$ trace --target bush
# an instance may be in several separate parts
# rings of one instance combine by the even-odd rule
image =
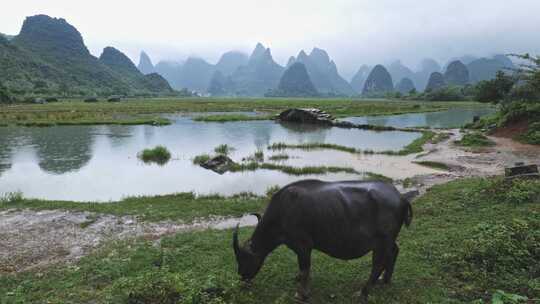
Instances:
[[[508,96],[514,85],[515,81],[511,76],[507,76],[504,72],[498,71],[495,79],[484,81],[479,82],[476,87],[474,95],[474,100],[482,102],[491,102],[496,103],[505,100]]]
[[[465,100],[465,97],[461,89],[461,88],[454,86],[447,86],[449,87],[445,87],[427,92],[425,95],[425,99],[431,101],[460,101]]]
[[[144,150],[138,155],[140,159],[141,159],[146,163],[150,162],[154,162],[159,164],[162,165],[166,163],[170,160],[171,156],[171,154],[167,149],[166,147],[162,146],[158,146],[152,149],[146,149]]]
[[[493,146],[495,143],[482,134],[478,132],[472,132],[464,135],[461,140],[455,141],[456,144],[461,146],[468,147],[480,147]]]
[[[521,135],[520,139],[525,142],[531,144],[540,145],[540,122],[537,122],[530,125],[528,130],[525,134]]]

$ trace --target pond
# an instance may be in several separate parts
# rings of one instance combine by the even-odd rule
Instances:
[[[41,128],[7,127],[0,128],[0,194],[20,191],[27,197],[54,200],[97,201],[117,200],[127,196],[168,194],[178,192],[193,191],[199,194],[217,193],[227,195],[247,191],[262,194],[272,185],[283,185],[308,176],[291,176],[277,171],[261,170],[254,172],[228,173],[220,175],[192,164],[192,160],[196,155],[212,152],[215,147],[221,144],[228,144],[236,149],[231,156],[236,162],[262,149],[268,157],[272,152],[267,150],[267,146],[277,142],[296,144],[314,142],[330,143],[377,151],[401,149],[421,135],[413,132],[379,132],[351,129],[325,128],[278,124],[272,121],[260,121],[217,123],[197,122],[186,116],[168,115],[173,121],[172,125],[163,127],[143,126],[68,126]],[[354,167],[361,172],[380,168],[385,173],[384,166],[376,166],[365,157],[332,151],[287,151],[294,157],[284,162],[292,166],[321,165],[334,165]],[[141,150],[163,144],[172,152],[172,160],[164,166],[143,164],[136,156]],[[308,177],[329,180],[358,179],[359,175],[347,174],[329,174],[324,176],[312,175]]]
[[[480,116],[480,117],[494,113],[496,109],[487,107],[480,108],[469,108],[471,109],[455,108],[446,111],[422,113],[416,113],[395,115],[383,116],[371,116],[351,117],[343,119],[343,120],[359,124],[368,124],[375,125],[399,127],[403,128],[412,127],[450,128],[458,128],[468,123],[472,122],[475,116]]]

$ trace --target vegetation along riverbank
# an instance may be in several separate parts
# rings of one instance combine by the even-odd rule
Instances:
[[[336,117],[375,115],[385,115],[440,111],[455,107],[486,107],[482,104],[471,102],[439,102],[350,99],[343,98],[339,99],[249,98],[169,98],[137,99],[114,103],[105,102],[87,103],[76,100],[69,100],[45,104],[26,104],[0,105],[0,122],[5,125],[16,125],[29,126],[36,125],[43,126],[69,124],[167,124],[168,120],[159,117],[155,114],[172,113],[225,112],[261,112],[267,114],[262,116],[253,116],[234,114],[223,114],[197,117],[196,120],[218,122],[248,120],[269,119],[273,115],[291,107],[306,108],[319,108],[330,113]]]

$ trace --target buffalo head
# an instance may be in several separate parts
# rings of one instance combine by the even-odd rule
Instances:
[[[249,239],[241,246],[238,237],[239,225],[237,225],[233,233],[233,247],[236,258],[238,265],[238,273],[240,276],[242,281],[249,283],[257,274],[262,266],[264,261],[264,257],[253,251],[251,239]],[[260,216],[256,215],[259,220],[260,220]]]

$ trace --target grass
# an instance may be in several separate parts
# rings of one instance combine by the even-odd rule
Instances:
[[[450,171],[450,167],[447,164],[439,162],[433,161],[413,161],[413,163],[418,164],[423,166],[440,170],[449,171]]]
[[[532,198],[540,196],[540,181],[518,182],[508,185],[499,178],[485,179],[472,177],[436,186],[413,203],[415,217],[410,229],[402,229],[399,237],[400,251],[392,284],[388,286],[377,285],[370,295],[370,303],[469,303],[479,299],[490,302],[493,294],[519,294],[535,300],[540,297],[536,272],[540,263],[540,256],[534,255],[540,220],[540,204]],[[210,230],[165,236],[159,243],[142,240],[134,240],[112,243],[74,265],[59,265],[51,269],[0,275],[0,303],[170,303],[163,299],[183,299],[178,303],[294,303],[295,277],[297,270],[297,260],[292,251],[283,246],[270,255],[249,290],[238,283],[235,260],[231,246],[231,231],[218,231]],[[369,275],[371,259],[370,255],[351,262],[345,262],[315,251],[312,260],[312,303],[352,303],[352,293],[357,292]],[[240,239],[244,240],[254,231],[250,228],[241,228]],[[497,262],[498,267],[491,269],[483,267],[482,261]],[[213,213],[234,204],[229,202],[214,206]],[[511,203],[516,195],[524,199],[521,203]],[[256,203],[249,211],[257,211],[263,206]],[[518,243],[521,236],[526,237],[527,243]],[[205,204],[190,207],[206,208]],[[518,244],[530,244],[530,249]],[[512,246],[498,247],[509,242]]]
[[[158,98],[156,99],[130,99],[125,102],[119,103],[100,102],[96,103],[86,103],[80,100],[72,100],[46,104],[42,105],[32,104],[0,105],[0,120],[3,124],[31,126],[37,124],[44,126],[50,125],[69,124],[162,124],[170,123],[165,120],[147,116],[156,114],[182,112],[224,112],[255,111],[275,114],[291,107],[311,108],[316,107],[328,112],[338,118],[343,117],[373,115],[386,115],[438,111],[442,111],[454,107],[479,107],[484,105],[472,102],[435,102],[413,101],[372,100],[360,99],[305,99],[283,98]],[[232,114],[221,118],[215,117],[209,119],[222,120],[234,119]]]
[[[224,155],[228,155],[233,151],[235,150],[234,147],[232,147],[226,144],[222,144],[218,146],[214,149],[214,151],[215,153]]]
[[[264,160],[264,152],[261,150],[257,150],[254,154],[247,157],[243,159],[242,160],[242,161],[257,162],[263,162]]]
[[[299,149],[303,150],[328,149],[336,150],[344,152],[359,154],[374,154],[395,155],[402,156],[415,153],[419,153],[423,151],[423,145],[432,140],[435,135],[435,133],[431,131],[423,131],[421,136],[402,149],[398,151],[389,150],[383,151],[364,150],[351,147],[328,143],[310,143],[300,144],[274,143],[267,148],[270,150],[275,151],[279,151],[287,149]]]
[[[465,147],[473,147],[471,148],[480,147],[487,147],[495,145],[495,143],[480,132],[469,132],[471,133],[467,133],[461,138],[463,139],[455,141],[455,144]]]
[[[144,162],[147,163],[157,163],[161,165],[165,164],[166,163],[170,160],[171,156],[171,154],[166,147],[162,146],[156,146],[155,148],[151,149],[146,149],[139,153],[138,157]]]
[[[200,219],[207,218],[211,215],[216,216],[229,216],[236,217],[248,212],[261,209],[265,202],[265,198],[246,193],[227,197],[217,195],[197,196],[192,193],[179,193],[170,195],[146,197],[131,197],[119,201],[106,203],[88,202],[48,201],[33,199],[24,199],[20,194],[10,198],[8,203],[3,203],[0,199],[0,210],[15,209],[48,210],[55,209],[77,211],[84,211],[121,216],[137,216],[140,220],[147,221],[178,220],[188,223]]]
[[[295,167],[291,166],[281,165],[270,163],[261,163],[254,161],[249,162],[237,164],[231,167],[231,172],[255,171],[256,170],[262,169],[278,171],[291,175],[299,176],[302,175],[319,175],[331,173],[340,173],[361,174],[361,173],[352,168],[345,167],[325,166],[317,166]]]
[[[208,154],[203,154],[195,156],[193,160],[193,164],[199,165],[204,163],[210,160],[211,156]]]
[[[283,153],[278,153],[280,154],[275,154],[268,157],[269,160],[272,161],[280,161],[287,160],[291,157],[287,154]]]
[[[218,114],[214,115],[197,116],[192,120],[203,122],[219,122],[221,123],[225,122],[246,121],[250,121],[269,120],[273,119],[273,115],[255,115],[235,114]]]

